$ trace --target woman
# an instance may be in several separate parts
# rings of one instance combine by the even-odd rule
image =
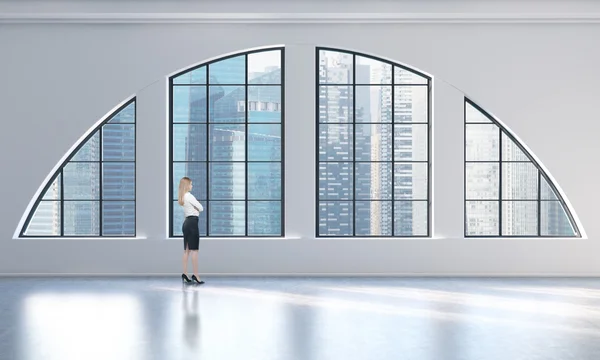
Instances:
[[[199,279],[198,270],[198,258],[199,236],[199,213],[203,211],[203,207],[191,193],[192,187],[192,181],[189,177],[184,177],[180,180],[178,192],[178,204],[183,207],[184,215],[185,219],[183,223],[182,228],[184,242],[183,265],[182,281],[187,282],[194,282],[198,284],[205,284]],[[191,280],[187,276],[188,255],[191,253],[194,273]]]

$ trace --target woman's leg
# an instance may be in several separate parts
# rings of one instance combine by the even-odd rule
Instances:
[[[193,273],[200,281],[200,278],[198,274],[198,250],[190,250],[192,257],[193,269]]]
[[[183,267],[183,274],[187,274],[188,262],[188,257],[190,250],[187,248],[186,248],[183,253],[182,263]]]

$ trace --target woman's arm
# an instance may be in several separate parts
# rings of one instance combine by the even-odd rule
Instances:
[[[204,211],[203,210],[203,206],[199,203],[195,197],[195,196],[190,193],[187,194],[189,194],[188,199],[193,207],[197,209],[200,212]]]

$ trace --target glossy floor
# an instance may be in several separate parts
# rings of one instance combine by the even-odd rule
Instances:
[[[505,360],[600,359],[600,279],[488,279],[252,278],[208,278],[204,286],[184,286],[175,278],[148,278],[0,278],[0,359],[113,360],[182,359],[307,360],[352,359]]]

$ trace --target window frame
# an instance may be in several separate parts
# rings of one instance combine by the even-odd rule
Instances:
[[[464,186],[463,191],[463,205],[464,213],[463,230],[465,238],[581,238],[581,232],[569,208],[554,183],[536,160],[515,137],[511,132],[506,129],[495,117],[486,111],[472,100],[465,96],[463,103],[464,144],[463,149],[464,154],[463,163],[463,182]],[[537,173],[537,196],[536,200],[524,199],[503,199],[502,164],[515,164],[517,163],[530,163],[536,167]],[[536,202],[537,210],[537,235],[503,235],[502,210],[502,202]],[[467,199],[467,163],[479,163],[498,164],[499,169],[498,176],[498,199]],[[498,146],[499,152],[497,161],[467,160],[467,126],[470,125],[484,124],[493,125],[497,127],[499,138]],[[468,235],[467,201],[491,202],[496,202],[498,205],[498,235]],[[541,220],[542,216],[541,205],[544,202],[558,202],[563,209],[573,229],[574,235],[541,235]],[[502,151],[503,153],[502,141],[503,135],[510,139],[529,160],[506,161],[502,162]],[[472,106],[476,110],[486,117],[490,122],[467,122],[467,112],[468,106]],[[541,199],[542,178],[544,179],[557,198],[557,200]]]
[[[432,231],[432,176],[432,103],[433,77],[402,64],[389,60],[365,53],[337,48],[318,46],[316,49],[315,64],[315,173],[315,238],[322,238],[416,238],[430,238]],[[353,169],[352,194],[351,200],[322,200],[322,202],[352,202],[352,235],[321,235],[319,231],[320,220],[319,177],[321,163],[329,163],[329,161],[319,161],[320,124],[343,124],[330,122],[324,123],[319,122],[319,90],[320,86],[346,86],[351,87],[353,92],[352,101],[353,110],[351,122],[343,123],[352,126],[352,160],[336,161],[352,163]],[[391,119],[390,123],[392,131],[391,136],[392,161],[356,161],[356,124],[389,124],[380,122],[356,122],[356,86],[366,87],[377,86],[391,86]],[[391,178],[392,195],[390,200],[373,199],[363,200],[367,203],[380,201],[391,203],[391,235],[357,235],[356,222],[356,164],[370,164],[377,163],[390,163],[392,169]],[[394,165],[399,164],[427,164],[427,199],[405,199],[397,200],[395,196],[395,190]],[[395,125],[426,125],[427,133],[427,161],[414,160],[406,161],[396,160],[395,147]],[[395,122],[395,96],[397,87],[425,87],[427,91],[427,123],[417,122]],[[427,207],[427,219],[426,234],[420,235],[395,235],[395,205],[396,201],[417,202],[425,202]],[[347,84],[320,84],[320,55],[321,51],[337,52],[352,55],[353,59],[352,82]],[[357,84],[356,77],[356,60],[357,56],[381,62],[391,66],[391,84]],[[396,83],[395,76],[396,67],[419,76],[427,80],[426,84],[411,84]]]
[[[137,102],[137,97],[133,96],[111,113],[86,136],[79,143],[63,161],[46,183],[32,207],[19,232],[19,238],[58,238],[88,238],[92,239],[111,238],[137,238],[137,137],[138,124],[137,113],[138,109]],[[64,199],[64,169],[78,153],[96,133],[99,137],[99,159],[87,161],[75,161],[75,163],[90,163],[99,165],[99,188],[98,199]],[[134,130],[134,153],[133,160],[128,161],[102,160],[103,129],[112,119],[131,104],[134,104],[134,121],[130,123],[113,123],[116,124],[133,124]],[[64,215],[65,201],[72,202],[79,202],[83,201],[88,202],[98,203],[99,223],[99,228],[98,235],[64,235],[65,226]],[[133,178],[134,188],[133,198],[131,200],[117,199],[103,200],[103,163],[133,163],[133,168],[134,174]],[[134,230],[132,234],[121,235],[117,234],[103,234],[103,208],[102,206],[104,202],[133,202],[133,208]],[[60,234],[54,235],[29,235],[25,234],[39,206],[42,201],[53,202],[60,202]],[[60,200],[43,200],[45,194],[52,185],[60,177]]]
[[[206,163],[206,193],[207,199],[198,199],[203,205],[206,218],[206,234],[200,236],[207,238],[285,238],[285,105],[285,46],[272,46],[233,53],[207,61],[179,71],[168,78],[169,118],[169,157],[168,162],[169,166],[168,203],[168,238],[179,239],[184,235],[174,235],[174,201],[173,197],[174,189],[174,163]],[[244,88],[245,96],[243,105],[237,104],[237,108],[243,110],[245,114],[245,121],[235,123],[235,125],[243,125],[245,129],[245,159],[238,161],[224,161],[210,160],[210,124],[216,124],[233,125],[233,123],[210,122],[209,113],[210,113],[209,100],[210,74],[209,66],[212,64],[245,55],[245,84],[223,84],[223,86],[236,86]],[[248,181],[249,177],[248,165],[253,163],[279,163],[281,170],[281,194],[279,200],[267,200],[280,203],[280,233],[276,235],[249,235],[248,204],[254,201],[268,201],[249,199]],[[245,200],[210,200],[210,167],[210,163],[235,164],[245,164]],[[255,124],[276,124],[281,126],[281,161],[248,161],[249,136],[248,132],[249,126]],[[206,123],[190,122],[174,123],[174,90],[175,86],[198,86],[207,88],[207,96]],[[177,124],[182,125],[189,124],[206,125],[206,161],[174,161],[174,145],[173,140],[174,128]],[[228,201],[234,203],[243,202],[245,206],[245,231],[243,235],[238,234],[230,235],[210,235],[210,201]],[[281,90],[281,99],[280,110],[281,118],[280,122],[265,123],[257,122],[249,122],[250,105],[248,99],[248,89],[253,86],[279,86]],[[257,53],[269,52],[270,51],[280,51],[281,55],[280,60],[281,82],[277,84],[250,84],[248,77],[248,56]],[[206,67],[206,84],[174,84],[174,79],[181,75],[191,72],[202,67]]]

